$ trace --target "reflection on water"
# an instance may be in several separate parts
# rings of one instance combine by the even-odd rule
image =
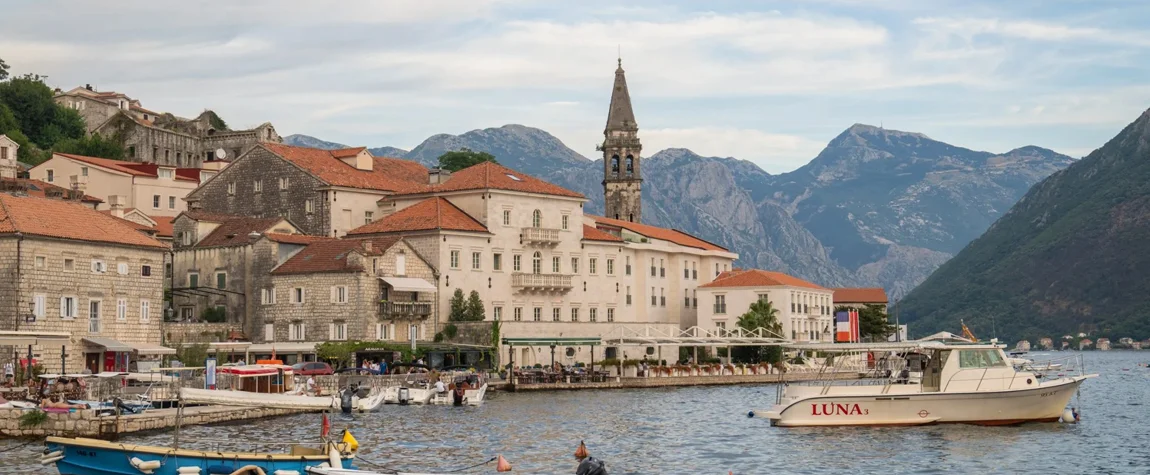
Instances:
[[[1150,352],[1088,353],[1086,367],[1102,376],[1087,382],[1082,391],[1083,422],[1077,425],[1033,424],[1016,427],[985,427],[952,425],[905,428],[772,428],[764,419],[747,419],[746,411],[773,403],[774,385],[753,386],[511,394],[492,395],[482,407],[386,407],[379,413],[332,417],[333,430],[349,427],[362,444],[361,458],[405,470],[455,469],[502,454],[514,464],[516,473],[574,473],[576,464],[572,455],[580,440],[585,440],[593,456],[606,460],[612,474],[692,473],[976,473],[1008,472],[1061,473],[1148,473],[1150,429],[1150,369],[1137,367],[1137,363],[1150,361]],[[187,446],[248,450],[263,448],[259,442],[314,439],[319,432],[320,416],[312,414],[225,425],[186,427],[181,434]],[[38,443],[3,455],[5,461],[16,460],[19,465],[5,467],[4,473],[55,474],[55,470],[37,465]],[[163,445],[171,443],[171,432],[125,437],[126,442]],[[0,450],[15,443],[0,440]],[[492,465],[475,473],[493,473]]]

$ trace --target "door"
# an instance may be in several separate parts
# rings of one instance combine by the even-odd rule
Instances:
[[[928,353],[929,359],[926,363],[926,368],[923,375],[922,384],[922,388],[923,392],[938,392],[940,388],[941,371],[947,360],[950,356],[951,350],[941,350]]]

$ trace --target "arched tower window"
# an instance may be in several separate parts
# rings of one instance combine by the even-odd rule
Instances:
[[[633,214],[629,214],[628,219],[628,221],[633,222],[634,222],[634,216]]]
[[[541,274],[541,253],[537,251],[533,254],[532,267],[533,274]]]
[[[634,169],[633,164],[634,160],[632,155],[627,155],[625,164],[626,168],[626,173],[629,175],[633,174]]]
[[[540,228],[542,223],[542,216],[540,210],[534,210],[533,215],[532,227],[536,228]]]
[[[611,171],[614,175],[618,175],[620,170],[619,168],[620,164],[619,163],[620,159],[619,155],[616,154],[611,157]]]

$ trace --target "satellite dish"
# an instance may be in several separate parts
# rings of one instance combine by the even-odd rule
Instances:
[[[221,160],[225,159],[227,155],[226,151],[222,148],[218,148],[215,152],[215,156],[217,160]]]

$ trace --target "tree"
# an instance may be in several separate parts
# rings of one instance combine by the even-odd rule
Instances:
[[[479,152],[473,151],[467,148],[463,148],[457,151],[448,151],[438,157],[439,167],[454,172],[484,162],[498,163],[493,155],[485,152]]]
[[[0,102],[0,134],[7,134],[13,131],[19,131],[19,124],[12,112],[4,103]]]
[[[106,139],[97,133],[87,136],[75,139],[65,139],[56,143],[52,150],[61,153],[66,153],[117,160],[123,160],[125,153],[124,148],[122,144],[112,139]]]
[[[739,327],[749,331],[764,329],[771,335],[782,335],[782,324],[777,320],[778,311],[769,300],[761,299],[751,304],[747,312],[738,318],[737,323]],[[734,358],[740,361],[754,363],[765,362],[774,363],[780,361],[782,356],[781,347],[774,346],[766,347],[736,347],[732,352]]]
[[[889,323],[889,319],[882,305],[867,304],[862,308],[857,308],[845,306],[836,306],[835,312],[842,312],[846,311],[857,310],[859,315],[859,330],[860,336],[863,340],[872,341],[884,341],[895,332],[895,327]]]
[[[465,312],[465,321],[481,321],[485,320],[485,311],[483,303],[478,292],[473,290],[469,295],[466,305]]]
[[[8,70],[10,69],[10,66],[6,64],[6,62],[2,59],[0,59],[0,82],[8,78],[9,74]]]
[[[464,321],[466,317],[466,304],[462,289],[456,288],[449,302],[450,307],[448,321]]]
[[[218,131],[228,130],[228,127],[225,121],[217,114],[213,111],[209,110],[205,112],[208,114],[209,125]]]
[[[41,149],[47,149],[62,139],[83,137],[86,129],[83,120],[75,110],[60,106],[54,102],[52,90],[44,83],[42,77],[31,75],[0,82],[0,100],[11,112],[25,135]]]

